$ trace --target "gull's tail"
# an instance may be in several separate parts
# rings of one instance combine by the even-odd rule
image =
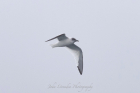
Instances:
[[[53,44],[49,45],[53,48],[56,47],[55,44]]]

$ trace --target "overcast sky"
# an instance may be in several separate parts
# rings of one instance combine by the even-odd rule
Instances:
[[[96,93],[140,93],[140,0],[0,0],[0,68],[0,93],[59,93],[75,93],[79,92]],[[64,48],[51,48],[50,44],[54,43],[58,40],[51,41],[46,43],[45,41],[58,35],[63,34],[61,33],[65,33],[69,37],[73,37],[80,41],[74,44],[78,45],[82,49],[84,62],[83,75],[80,74],[76,66],[74,58],[68,50]],[[72,88],[58,88],[58,86],[69,86]],[[81,88],[88,86],[92,87],[87,92],[85,88]],[[54,88],[50,88],[50,86],[54,86]]]

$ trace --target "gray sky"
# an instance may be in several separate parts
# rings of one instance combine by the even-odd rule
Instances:
[[[60,92],[71,93],[83,92],[94,93],[140,93],[140,49],[140,0],[0,0],[0,50],[1,48],[0,57],[0,93],[56,93],[56,91]],[[56,42],[56,40],[47,43],[43,42],[49,39],[63,33],[64,33],[69,37],[74,37],[80,41],[76,45],[80,46],[83,51],[84,59],[84,67],[83,74],[81,77],[74,61],[75,61],[72,55],[64,48],[56,48],[52,49],[49,44]],[[72,87],[75,85],[83,86],[87,86],[91,85],[92,87],[89,92],[85,89],[77,88],[49,88],[49,86],[54,84],[55,82],[55,87],[59,86],[57,85],[65,86],[69,84]]]

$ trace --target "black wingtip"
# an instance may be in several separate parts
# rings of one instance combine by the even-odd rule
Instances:
[[[81,76],[82,74],[82,73],[79,68],[77,65],[77,67],[80,73]]]

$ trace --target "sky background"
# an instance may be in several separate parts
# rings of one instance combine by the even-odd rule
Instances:
[[[140,0],[0,0],[0,67],[0,93],[59,93],[76,93],[80,92],[95,93],[140,93]],[[54,43],[58,40],[51,41],[47,43],[44,41],[64,33],[69,37],[75,37],[79,42],[75,44],[77,45],[82,49],[83,53],[83,63],[84,61],[83,75],[80,74],[76,66],[75,61],[73,57],[67,49],[63,48],[51,48],[50,44]],[[89,91],[81,90],[81,88],[54,88],[49,88],[49,86],[54,84],[54,82],[56,87],[59,85],[66,86],[70,83],[70,87],[79,83],[80,86],[87,86],[91,85],[92,89]]]

